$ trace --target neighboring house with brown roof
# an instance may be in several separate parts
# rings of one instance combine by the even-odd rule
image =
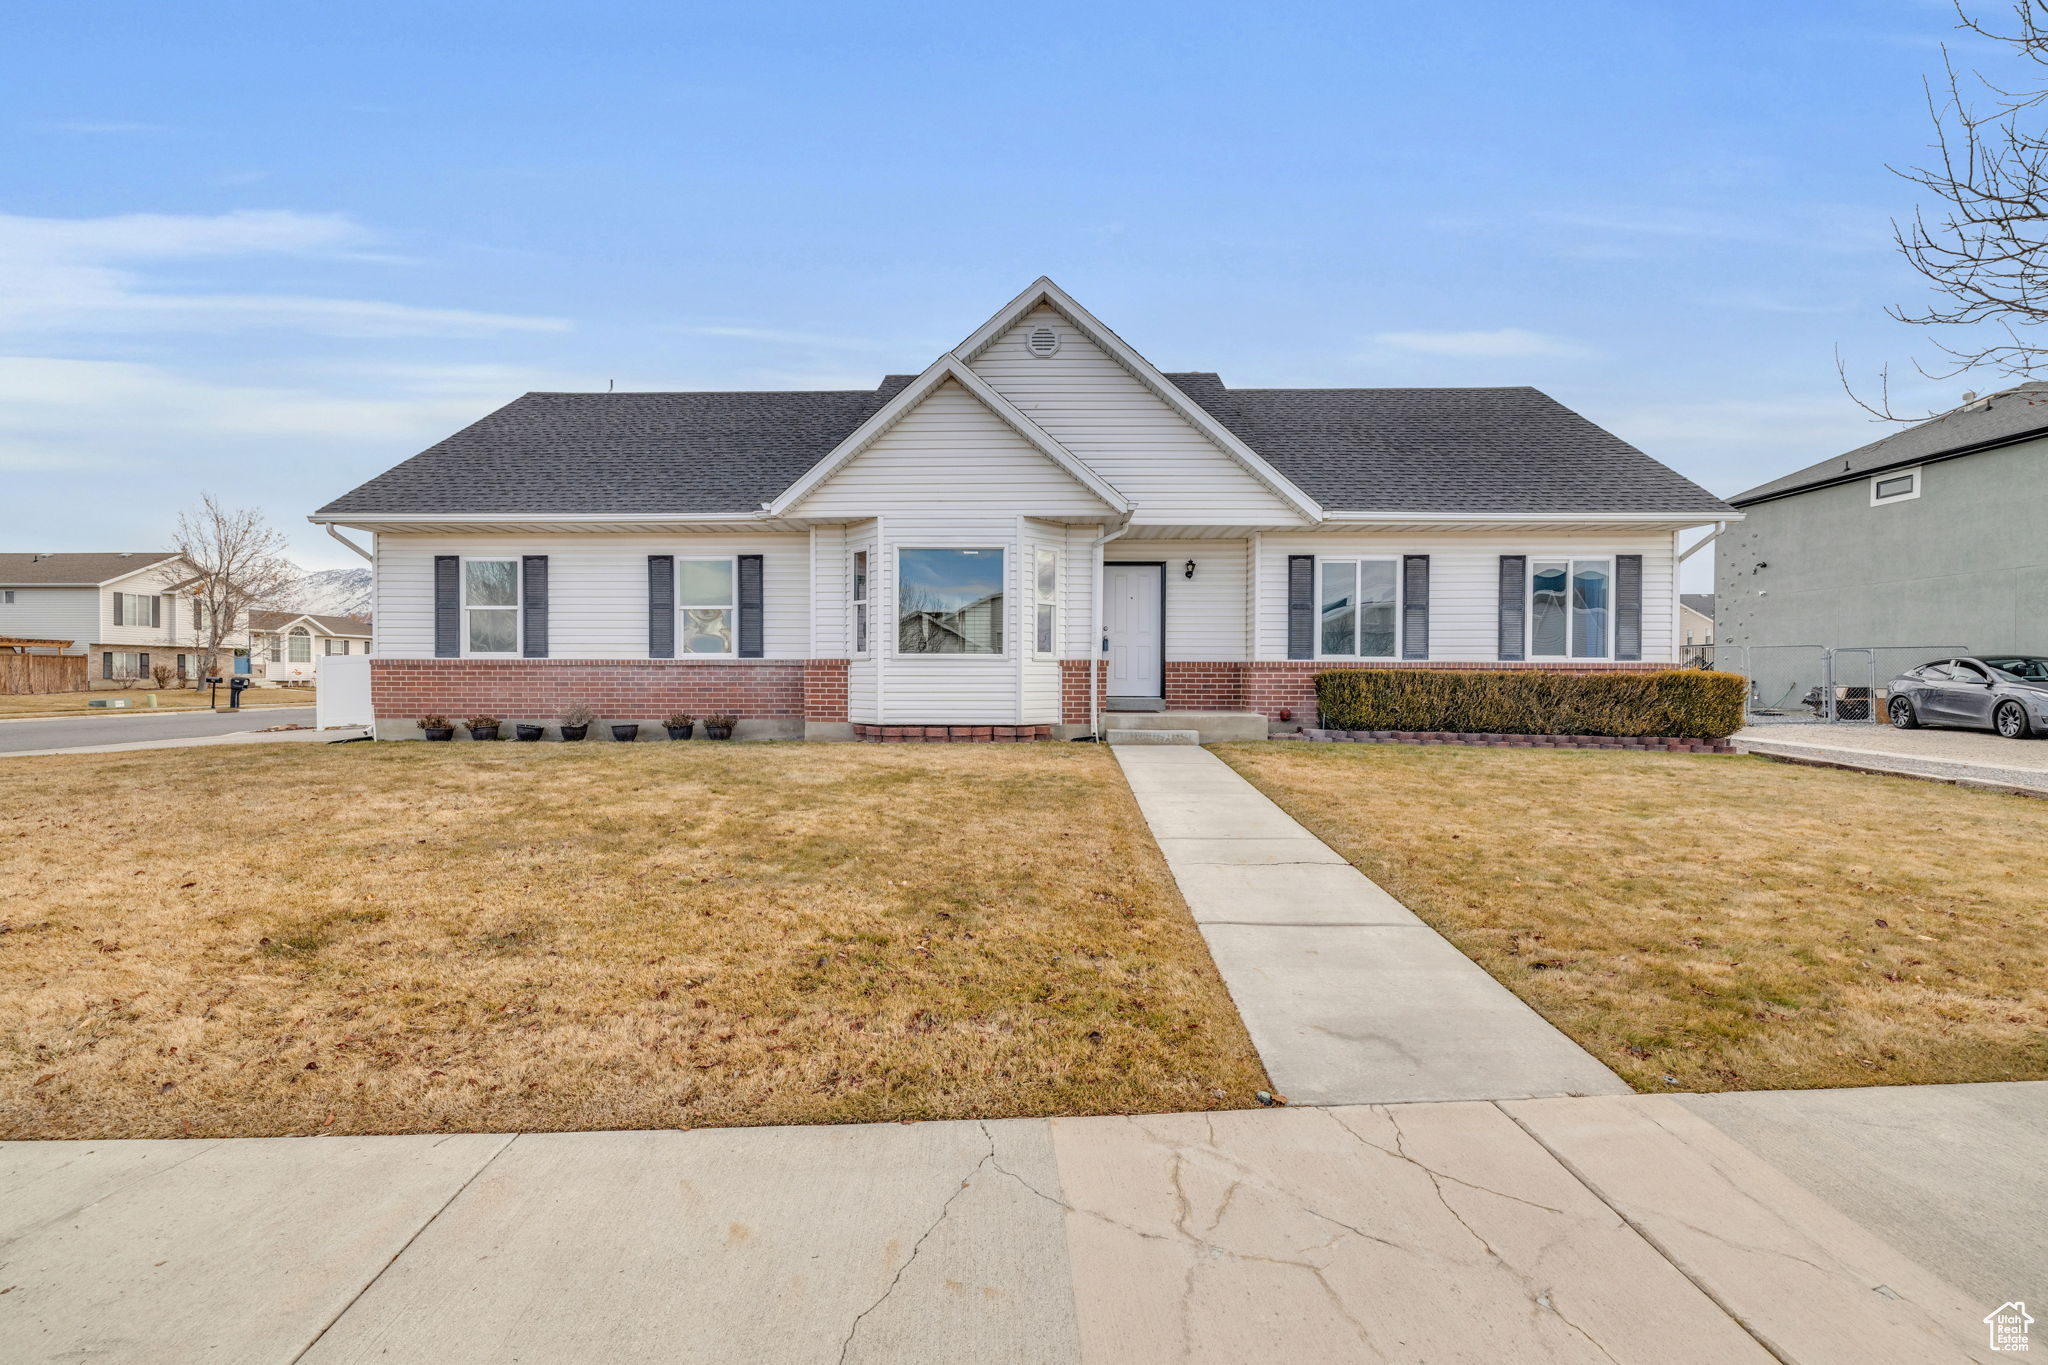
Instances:
[[[66,641],[61,653],[89,655],[88,673],[95,686],[115,686],[148,676],[153,666],[166,663],[188,677],[200,667],[198,649],[203,643],[196,600],[184,591],[197,577],[191,564],[174,551],[0,554],[0,635]]]
[[[1677,539],[1684,529],[1740,518],[1717,497],[1533,388],[1240,389],[1207,372],[1165,374],[1051,282],[1041,278],[918,375],[890,375],[871,390],[773,393],[529,393],[318,510],[313,522],[374,532],[376,656],[368,667],[380,735],[416,738],[421,714],[545,720],[580,702],[621,721],[732,711],[750,736],[973,738],[1088,734],[1105,711],[1165,711],[1177,729],[1265,735],[1269,721],[1314,721],[1314,675],[1323,669],[1433,666],[1599,670],[1669,667],[1681,659]]]
[[[351,617],[283,611],[251,610],[246,614],[253,675],[271,682],[314,681],[319,657],[370,654],[372,635],[371,625]]]

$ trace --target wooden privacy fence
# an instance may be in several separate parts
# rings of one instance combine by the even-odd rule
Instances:
[[[29,648],[64,648],[69,642],[0,637],[0,695],[15,695],[83,691],[89,689],[88,660],[84,655],[38,654],[22,652]]]

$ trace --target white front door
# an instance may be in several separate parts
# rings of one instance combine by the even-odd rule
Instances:
[[[1104,621],[1109,660],[1107,692],[1110,697],[1153,698],[1163,697],[1163,566],[1156,564],[1110,564],[1105,565],[1104,592]]]

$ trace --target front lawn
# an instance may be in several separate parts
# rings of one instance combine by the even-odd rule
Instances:
[[[139,688],[131,690],[106,689],[81,692],[0,695],[0,719],[42,716],[123,716],[159,710],[200,710],[209,706],[209,692],[179,689],[161,690]],[[309,688],[248,688],[242,695],[242,707],[267,706],[313,706],[316,694]],[[97,708],[89,705],[94,700],[126,699],[126,708]],[[229,696],[225,686],[218,692],[218,704],[225,707]]]
[[[2048,1079],[2048,803],[1924,782],[1778,764],[1764,759],[1651,754],[1279,743],[1222,747],[1225,760],[1510,988],[1639,1089],[1652,1092]]]
[[[213,748],[9,760],[0,816],[0,1138],[601,1129],[1187,1110],[1246,1106],[1265,1079],[1244,1031],[1110,756],[1091,747],[1087,746],[375,744]]]

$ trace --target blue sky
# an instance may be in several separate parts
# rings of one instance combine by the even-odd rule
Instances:
[[[1720,493],[1732,492],[1881,434],[1840,392],[1834,348],[1862,375],[1933,349],[1881,310],[1921,294],[1889,245],[1888,219],[1914,202],[1884,163],[1912,161],[1928,139],[1919,88],[1954,20],[1935,0],[1785,3],[1141,4],[915,5],[148,4],[101,0],[0,13],[0,436],[0,545],[39,550],[150,548],[166,542],[175,510],[205,489],[270,510],[310,568],[359,563],[301,520],[320,503],[527,389],[857,387],[928,363],[1039,273],[1050,274],[1164,369],[1212,369],[1238,385],[1535,384]],[[1904,398],[1947,406],[1969,381],[1905,385]]]

